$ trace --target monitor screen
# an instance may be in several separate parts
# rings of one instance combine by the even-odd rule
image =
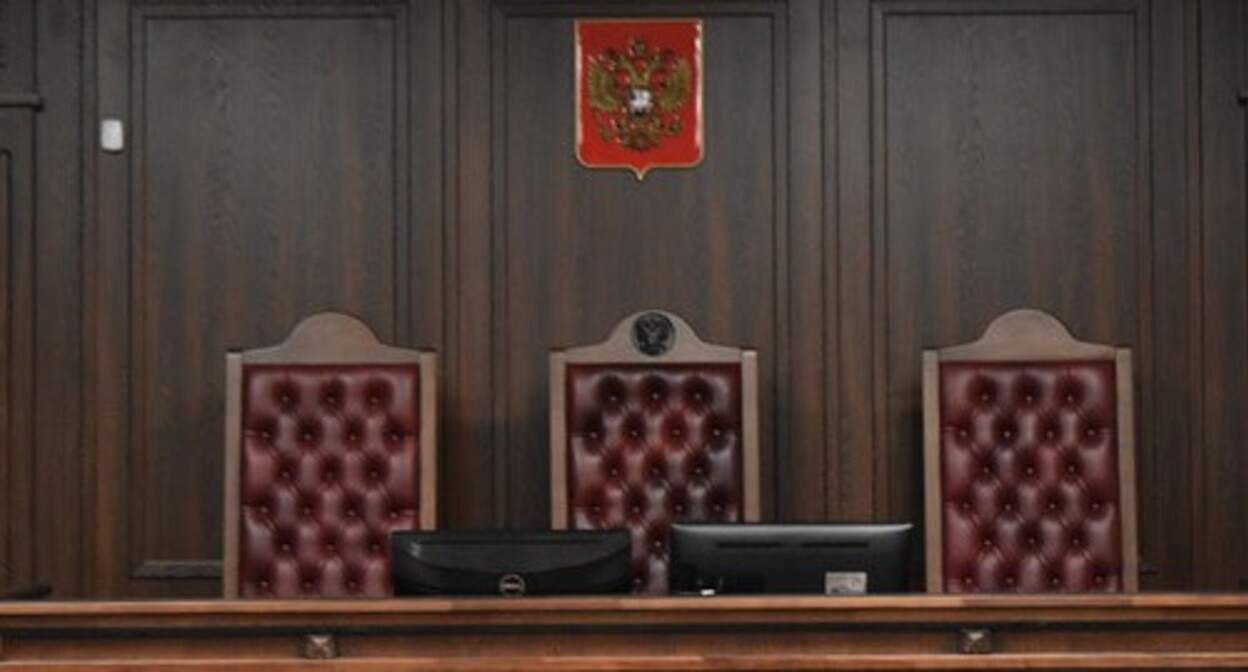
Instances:
[[[671,530],[671,554],[670,587],[672,594],[767,593],[857,594],[906,592],[908,585],[909,540],[912,524],[719,524],[675,523]]]
[[[456,531],[397,531],[392,534],[392,556],[393,576],[396,595],[509,595],[598,594],[628,592],[631,588],[631,536],[626,530],[600,531],[567,531],[529,532],[505,531],[460,532]]]

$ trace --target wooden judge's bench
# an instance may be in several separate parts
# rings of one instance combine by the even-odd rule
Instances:
[[[125,670],[576,670],[587,669],[676,670],[840,669],[851,670],[952,669],[1248,669],[1248,595],[1143,594],[1130,596],[989,597],[911,596],[873,597],[550,598],[404,599],[369,601],[259,601],[37,602],[0,604],[0,670]]]

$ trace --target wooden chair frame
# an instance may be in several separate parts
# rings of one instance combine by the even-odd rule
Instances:
[[[421,430],[420,523],[421,529],[435,529],[437,520],[437,354],[430,351],[400,348],[380,343],[370,328],[355,317],[339,313],[320,313],[305,319],[296,326],[284,342],[276,346],[228,353],[226,357],[226,450],[223,593],[225,598],[237,598],[239,591],[240,474],[240,455],[242,439],[242,398],[243,370],[245,366],[259,364],[321,365],[414,364],[419,365]]]
[[[1138,550],[1134,445],[1133,380],[1131,350],[1076,340],[1059,320],[1045,312],[1032,309],[1020,309],[1003,314],[992,322],[978,341],[943,348],[924,350],[922,357],[925,510],[926,536],[926,580],[928,593],[943,593],[943,538],[939,472],[940,466],[939,368],[942,363],[968,361],[991,362],[1063,360],[1111,360],[1115,362],[1118,452],[1124,592],[1138,592]]]
[[[606,341],[596,344],[553,351],[550,356],[550,468],[552,529],[567,529],[569,525],[566,407],[566,371],[569,364],[677,365],[690,364],[739,363],[741,367],[743,472],[744,520],[752,523],[760,518],[760,476],[758,402],[758,368],[757,351],[705,343],[683,319],[672,313],[659,310],[643,310],[630,315],[618,323]],[[648,355],[640,351],[632,340],[632,328],[637,318],[651,313],[659,313],[670,320],[674,328],[675,337],[670,350],[658,355]]]

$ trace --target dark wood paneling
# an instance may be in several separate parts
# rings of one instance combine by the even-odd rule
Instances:
[[[1248,303],[1248,134],[1245,107],[1236,97],[1248,81],[1248,66],[1245,62],[1244,46],[1248,32],[1248,4],[1242,1],[1209,2],[1202,5],[1202,81],[1200,107],[1202,133],[1203,273],[1204,288],[1203,393],[1204,442],[1200,445],[1200,468],[1192,482],[1199,542],[1196,553],[1194,584],[1199,587],[1248,587],[1248,524],[1248,505],[1238,493],[1248,479],[1248,456],[1243,438],[1248,435]]]
[[[1069,12],[1039,3],[874,3],[871,16],[871,178],[872,294],[875,516],[885,518],[921,520],[920,399],[919,352],[926,347],[974,340],[993,316],[1015,307],[1038,307],[1059,316],[1083,339],[1131,346],[1144,364],[1137,369],[1143,381],[1149,376],[1147,303],[1150,244],[1147,184],[1147,13],[1127,3],[1095,11],[1085,6]]]
[[[33,221],[35,178],[35,117],[39,102],[34,90],[33,43],[35,9],[32,2],[6,2],[0,14],[0,91],[5,95],[0,110],[0,216],[0,283],[4,288],[0,312],[0,441],[5,442],[0,453],[0,485],[4,490],[0,503],[5,539],[0,548],[0,584],[11,588],[54,573],[37,564],[43,549],[37,542],[35,493],[41,456],[32,448],[36,434],[35,337],[35,243],[36,229]],[[61,562],[58,567],[66,570],[69,563]]]
[[[786,359],[788,248],[787,188],[788,106],[784,98],[788,36],[784,4],[698,6],[704,21],[706,70],[706,128],[714,140],[696,170],[654,170],[642,182],[623,170],[586,170],[575,161],[573,105],[573,19],[584,12],[529,13],[527,5],[500,5],[494,16],[496,72],[494,117],[501,161],[494,186],[495,295],[494,334],[500,366],[496,386],[505,393],[496,409],[504,481],[505,523],[516,528],[546,525],[550,515],[541,504],[548,497],[547,358],[550,348],[601,341],[622,316],[648,306],[672,310],[687,318],[707,341],[750,345],[760,352],[764,480],[774,473],[776,425],[788,410],[775,407],[779,361]],[[689,15],[692,7],[657,5],[636,10],[651,15]],[[774,511],[775,489],[768,488],[767,513]],[[819,472],[811,471],[804,481],[819,487]]]
[[[50,578],[61,595],[215,594],[213,567],[219,553],[222,351],[276,341],[303,313],[332,307],[358,313],[395,343],[435,347],[442,355],[442,525],[456,529],[546,525],[546,357],[551,347],[599,341],[622,314],[650,304],[682,312],[707,339],[758,347],[762,365],[765,518],[791,520],[920,519],[918,350],[974,338],[997,312],[1024,304],[1058,313],[1081,338],[1128,345],[1136,352],[1141,541],[1150,587],[1239,588],[1248,556],[1240,485],[1248,475],[1242,443],[1248,411],[1248,218],[1244,108],[1246,0],[955,0],[729,0],[689,3],[489,0],[142,1],[0,1],[0,101],[44,106],[0,109],[3,170],[0,342],[5,540],[0,550],[14,582]],[[646,178],[579,167],[572,148],[572,20],[604,16],[701,16],[706,22],[707,161],[693,170],[657,170]],[[101,154],[94,145],[100,117],[125,119],[131,146],[122,154]]]
[[[103,159],[99,184],[126,190],[128,203],[101,212],[104,249],[95,272],[128,279],[97,297],[98,327],[117,335],[108,352],[100,353],[99,385],[116,390],[96,402],[124,415],[118,424],[101,432],[100,480],[127,484],[114,492],[111,553],[118,558],[122,588],[129,580],[212,578],[220,547],[224,351],[280,341],[298,319],[320,310],[344,310],[362,317],[387,342],[439,342],[441,244],[436,163],[413,156],[411,138],[430,141],[431,123],[411,133],[414,100],[425,123],[438,114],[418,92],[440,81],[439,52],[416,54],[411,37],[413,18],[406,2],[302,5],[208,3],[115,5],[109,9],[129,16],[100,26],[102,39],[126,48],[127,58],[100,66],[101,101],[108,99],[131,128],[127,153]],[[160,588],[130,585],[126,591],[216,591],[213,583]],[[436,206],[413,227],[412,204],[431,200]],[[421,36],[438,16],[420,11]],[[413,309],[431,313],[414,327]],[[419,184],[412,177],[412,165],[422,166]],[[130,30],[124,37],[107,33],[110,28]],[[427,82],[413,79],[416,64]],[[439,147],[421,144],[421,155]]]

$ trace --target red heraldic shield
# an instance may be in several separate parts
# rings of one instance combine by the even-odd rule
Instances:
[[[701,162],[703,155],[702,67],[702,23],[698,20],[584,20],[576,22],[577,158],[584,166],[592,168],[629,168],[641,180],[650,169],[658,167],[693,167]]]

